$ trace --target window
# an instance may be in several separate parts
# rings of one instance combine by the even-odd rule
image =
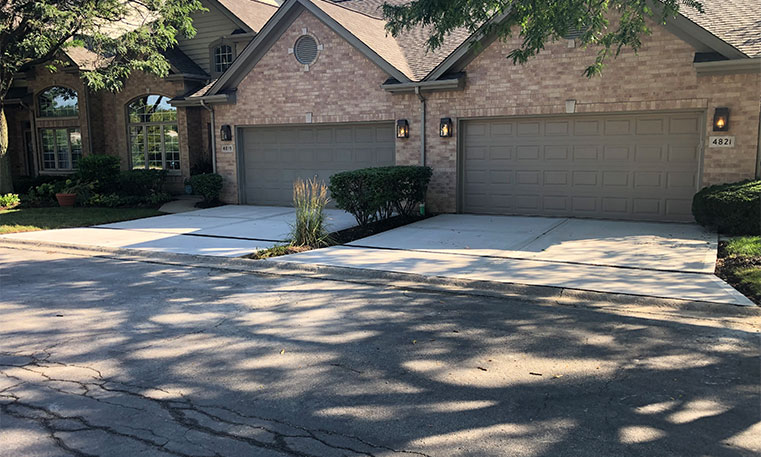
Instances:
[[[76,168],[82,155],[82,140],[79,128],[44,128],[40,130],[40,141],[42,152],[42,160],[43,170],[70,170]]]
[[[213,52],[213,56],[214,72],[219,73],[223,73],[229,68],[232,63],[234,59],[233,51],[231,45],[220,45],[222,46],[215,47]]]
[[[133,169],[155,169],[180,170],[179,136],[177,125],[177,109],[169,104],[169,98],[159,95],[147,95],[134,100],[127,106],[128,114],[129,150]]]
[[[78,96],[77,92],[66,87],[54,86],[45,90],[38,95],[39,118],[46,118],[74,117],[79,115],[78,106]]]

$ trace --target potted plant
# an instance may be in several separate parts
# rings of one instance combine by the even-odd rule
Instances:
[[[59,192],[55,194],[56,199],[61,207],[73,207],[77,200],[78,195],[85,195],[91,188],[93,184],[88,184],[77,181],[67,180]]]

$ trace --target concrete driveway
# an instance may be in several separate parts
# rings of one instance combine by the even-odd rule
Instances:
[[[570,294],[493,296],[438,293],[379,284],[271,275],[85,255],[80,249],[68,255],[50,249],[0,249],[0,457],[102,456],[107,457],[213,456],[228,457],[555,457],[624,456],[631,457],[758,456],[761,451],[759,309],[732,307],[693,307],[690,312],[667,306],[603,302]]]
[[[2,235],[3,238],[98,247],[127,248],[158,252],[233,257],[241,256],[274,246],[287,240],[295,217],[294,209],[290,207],[229,205],[214,208],[134,220],[91,227],[53,230]],[[326,213],[328,218],[328,230],[335,231],[356,226],[355,218],[342,210],[328,209]]]
[[[310,263],[408,273],[449,278],[560,287],[564,288],[745,305],[753,305],[748,299],[713,274],[717,253],[718,235],[695,225],[682,224],[552,218],[462,215],[442,215],[354,242],[346,246],[325,249],[279,258],[272,261]]]

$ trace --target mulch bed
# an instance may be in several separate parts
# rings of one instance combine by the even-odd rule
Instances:
[[[761,258],[740,258],[734,257],[730,258],[726,257],[726,242],[720,242],[719,247],[715,273],[719,277],[728,283],[755,303],[761,306],[761,293],[746,284],[742,283],[739,277],[735,273],[738,269],[752,268],[754,267],[761,268]]]
[[[330,233],[331,246],[344,244],[389,230],[396,228],[431,217],[431,215],[413,217],[397,216],[387,219],[371,223],[363,227],[353,227],[336,232]],[[246,258],[257,260],[309,251],[316,248],[309,246],[275,246],[275,247],[244,256]]]

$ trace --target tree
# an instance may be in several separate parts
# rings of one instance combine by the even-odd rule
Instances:
[[[387,29],[394,37],[416,26],[427,26],[430,32],[427,41],[428,49],[437,49],[451,32],[463,28],[472,33],[480,30],[484,35],[494,34],[503,39],[511,36],[517,26],[522,42],[520,47],[511,51],[508,57],[515,64],[524,63],[544,49],[545,45],[573,33],[583,46],[595,46],[599,48],[596,59],[583,71],[588,78],[601,73],[606,58],[612,55],[617,56],[625,48],[640,49],[642,37],[651,34],[646,19],[652,19],[662,23],[679,12],[681,8],[693,8],[703,13],[702,4],[697,0],[414,0],[405,4],[384,4],[383,11],[388,21]]]
[[[93,57],[94,68],[79,73],[89,90],[102,90],[119,91],[130,74],[135,71],[147,72],[160,77],[167,76],[170,66],[161,52],[177,44],[178,35],[193,37],[195,33],[190,14],[203,9],[199,0],[0,0],[0,194],[11,192],[12,187],[8,149],[8,129],[4,108],[4,102],[17,74],[43,64],[52,72],[65,65],[65,49],[84,46]]]

